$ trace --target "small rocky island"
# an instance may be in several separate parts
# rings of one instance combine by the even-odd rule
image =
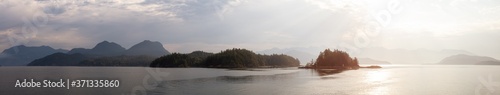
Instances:
[[[282,54],[265,55],[257,54],[249,50],[243,49],[234,48],[232,49],[228,49],[215,54],[201,51],[195,51],[191,53],[187,54],[175,53],[158,58],[151,62],[150,67],[176,68],[200,67],[203,68],[269,68],[292,67],[298,67],[300,64],[299,60],[290,56]]]
[[[312,61],[304,66],[299,68],[312,69],[340,69],[347,70],[351,69],[368,68],[380,68],[382,67],[374,65],[370,66],[364,67],[359,66],[358,59],[355,57],[353,58],[349,56],[349,54],[344,51],[336,50],[332,51],[329,49],[327,49],[322,52],[320,52],[320,54],[316,60],[317,61]]]

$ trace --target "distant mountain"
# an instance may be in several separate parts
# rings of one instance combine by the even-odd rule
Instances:
[[[104,41],[97,44],[94,48],[90,49],[80,48],[75,48],[68,52],[68,54],[73,54],[80,53],[85,55],[102,56],[111,56],[128,55],[135,56],[139,55],[143,55],[157,57],[169,54],[169,53],[163,46],[160,42],[146,40],[133,46],[127,50],[118,44],[117,44],[113,42]]]
[[[478,64],[482,65],[491,64],[495,64],[500,62],[499,60],[490,57],[482,56],[476,56],[461,54],[457,55],[455,55],[447,57],[440,61],[438,64],[453,65],[473,65]]]
[[[68,53],[69,54],[74,54],[78,53],[82,54],[86,54],[91,52],[91,49],[79,48],[75,48],[71,49]]]
[[[100,57],[85,55],[79,53],[73,54],[56,53],[51,55],[50,55],[40,59],[35,60],[27,65],[30,66],[149,66],[149,64],[157,57],[145,56],[147,55],[135,56],[130,56],[124,55],[116,56],[104,57]]]
[[[500,61],[481,61],[481,62],[474,64],[477,65],[500,65]]]
[[[146,40],[144,41],[139,43],[133,46],[127,50],[125,51],[125,55],[147,55],[157,57],[170,54],[163,46],[160,42]]]
[[[69,52],[69,50],[63,49],[56,49],[56,52],[65,53]]]
[[[150,64],[156,57],[147,56],[143,55],[137,56],[131,56],[121,55],[121,56],[103,57],[89,59],[81,61],[76,65],[79,66],[149,66]]]
[[[467,51],[461,50],[451,50],[447,49],[441,50],[417,49],[413,50],[403,49],[390,49],[378,47],[371,47],[369,48],[361,48],[358,54],[353,54],[353,56],[364,58],[370,58],[387,61],[392,63],[395,64],[425,64],[434,63],[438,62],[444,58],[450,56],[460,54],[475,55]]]
[[[385,65],[392,64],[390,62],[377,60],[369,58],[358,58],[359,64],[362,65]]]
[[[67,50],[59,49],[53,49],[52,47],[46,46],[30,46],[18,45],[20,46],[15,46],[7,49],[3,51],[0,55],[0,65],[7,66],[20,66],[25,65],[34,60],[57,52],[64,53],[68,52]]]
[[[105,41],[98,43],[95,47],[91,49],[79,48],[75,48],[70,51],[66,54],[64,53],[57,53],[35,60],[28,65],[31,66],[149,66],[149,63],[157,57],[169,54],[169,53],[163,46],[160,42],[155,42],[146,40],[133,46],[127,50],[118,44],[111,42]]]
[[[68,54],[72,54],[79,53],[87,55],[107,56],[114,56],[121,55],[126,49],[121,46],[120,45],[113,42],[104,41],[99,43],[93,48],[91,49],[78,48],[72,49],[72,50],[68,52]]]
[[[289,51],[284,53],[285,55],[289,55],[296,58],[302,63],[307,64],[305,63],[309,62],[314,59],[314,60],[316,59],[314,55],[312,54],[307,53],[302,51],[294,50]]]
[[[43,58],[34,60],[34,61],[28,64],[28,66],[74,66],[78,64],[81,61],[88,59],[88,57],[84,55],[79,53],[73,54],[58,53],[54,53],[54,54],[49,55]]]

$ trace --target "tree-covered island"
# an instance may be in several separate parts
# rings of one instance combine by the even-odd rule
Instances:
[[[267,55],[257,54],[249,50],[243,49],[234,48],[230,49],[214,54],[201,51],[195,51],[191,53],[187,54],[175,53],[158,58],[151,62],[150,67],[154,67],[177,68],[194,67],[217,68],[252,68],[275,67],[298,67],[300,64],[299,60],[290,56],[286,55],[280,54]]]
[[[318,69],[349,69],[368,68],[381,68],[380,66],[376,66],[360,67],[358,61],[359,60],[355,57],[353,58],[349,56],[349,54],[344,51],[336,50],[332,51],[329,49],[327,49],[322,52],[321,51],[319,55],[316,60],[317,61],[311,61],[311,62],[306,64],[306,66],[299,68]]]

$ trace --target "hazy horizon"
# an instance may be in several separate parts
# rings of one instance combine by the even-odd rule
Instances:
[[[55,48],[69,49],[74,48],[90,48],[102,41],[108,41],[117,43],[127,48],[144,40],[160,41],[168,51],[185,53],[197,50],[216,52],[231,48],[244,48],[256,51],[261,51],[276,48],[282,49],[305,48],[338,48],[343,49],[347,47],[358,49],[356,53],[363,54],[365,50],[372,48],[439,51],[444,50],[463,50],[477,55],[493,57],[500,60],[500,32],[499,1],[487,0],[427,0],[423,1],[403,0],[384,0],[380,1],[360,0],[255,0],[137,0],[120,1],[116,0],[103,1],[85,0],[81,1],[49,0],[30,1],[2,0],[0,6],[0,51],[16,45],[38,46],[45,45]]]

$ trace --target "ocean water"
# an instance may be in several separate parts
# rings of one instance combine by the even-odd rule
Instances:
[[[0,95],[84,95],[185,95],[183,94],[192,95],[500,95],[500,66],[445,65],[387,65],[380,69],[338,70],[317,70],[289,68],[236,70],[220,69],[194,68],[162,68],[128,67],[0,67]],[[84,80],[119,80],[119,87],[88,87],[78,88],[74,87],[48,88],[29,88],[15,87],[16,80],[33,79],[36,81],[47,80],[59,81],[61,78],[63,81]]]

